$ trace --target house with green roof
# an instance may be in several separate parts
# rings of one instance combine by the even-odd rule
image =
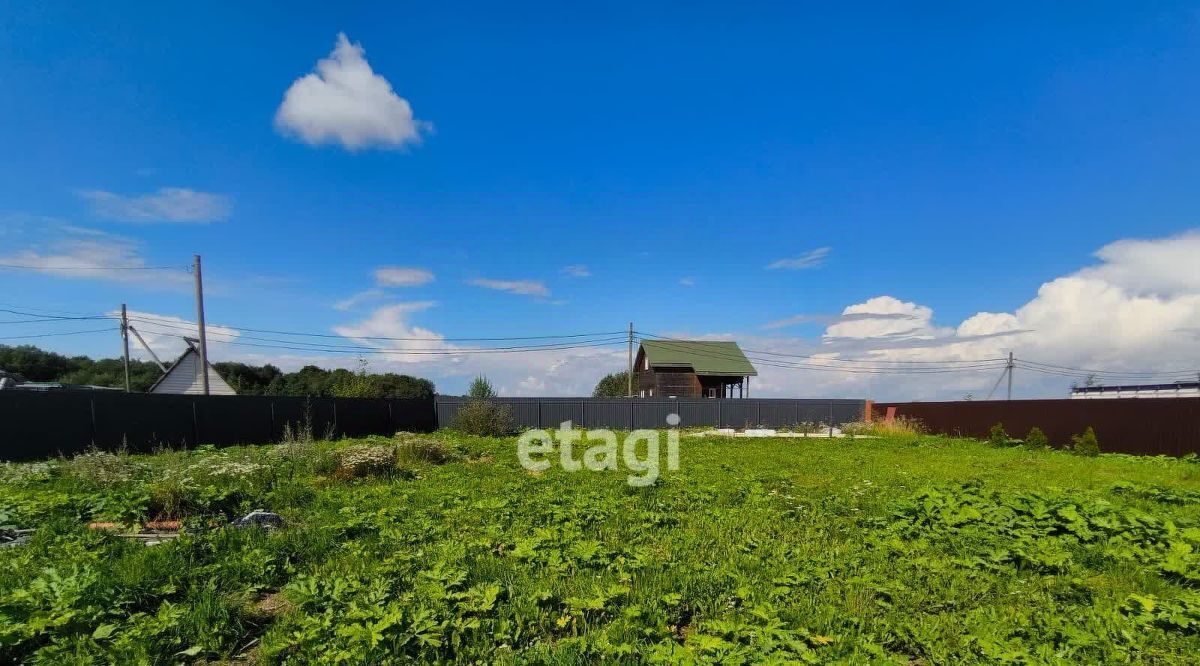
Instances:
[[[735,398],[749,397],[749,378],[758,374],[736,342],[730,341],[664,340],[641,340],[634,366],[637,377],[637,395],[641,397],[680,397]]]

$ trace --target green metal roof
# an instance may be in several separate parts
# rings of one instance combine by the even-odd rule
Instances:
[[[690,367],[697,375],[756,376],[757,372],[736,343],[731,341],[689,341],[643,340],[640,345],[652,367]]]

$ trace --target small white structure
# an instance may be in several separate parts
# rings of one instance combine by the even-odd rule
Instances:
[[[200,373],[201,361],[199,353],[192,340],[185,338],[188,348],[156,382],[149,388],[148,393],[158,394],[195,395],[203,395],[203,377]],[[210,395],[236,395],[236,391],[229,385],[209,363],[207,369]]]
[[[1166,384],[1074,387],[1071,392],[1071,399],[1145,398],[1200,397],[1200,382],[1178,382]]]

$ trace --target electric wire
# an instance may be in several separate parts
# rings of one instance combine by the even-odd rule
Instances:
[[[80,335],[92,333],[107,332],[118,330],[111,327],[105,327],[107,328],[65,332],[45,333],[25,335],[7,336],[0,336],[0,340],[30,339],[52,337]]]

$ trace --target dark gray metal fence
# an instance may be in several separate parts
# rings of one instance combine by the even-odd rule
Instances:
[[[568,420],[579,427],[616,429],[661,428],[667,426],[666,418],[670,414],[679,414],[681,427],[786,427],[806,422],[838,425],[863,419],[866,402],[862,400],[782,399],[703,399],[539,398],[498,398],[494,400],[510,406],[517,426],[521,428],[553,428]],[[460,397],[438,396],[436,400],[437,420],[442,427],[450,427],[459,408],[470,399]]]
[[[399,430],[430,431],[438,427],[432,399],[377,399],[235,396],[191,396],[85,392],[38,393],[9,390],[0,392],[0,460],[36,460],[60,454],[71,456],[93,446],[112,450],[123,446],[134,452],[148,452],[158,447],[190,447],[198,444],[227,445],[279,442],[286,427],[297,428],[309,427],[318,438],[327,434],[351,436],[394,433]]]
[[[380,399],[235,396],[190,396],[86,392],[36,393],[10,390],[0,392],[0,460],[36,460],[60,454],[70,456],[94,446],[111,450],[124,447],[133,452],[149,452],[159,447],[190,447],[198,444],[229,445],[280,442],[285,428],[310,427],[314,435],[356,436],[393,433],[400,430],[421,432],[452,426],[455,413],[467,398],[439,396],[435,399]],[[865,400],[498,398],[513,408],[515,424],[520,428],[553,428],[568,420],[577,426],[623,430],[666,427],[668,414],[679,414],[681,427],[783,427],[805,422],[836,424],[863,419]]]

